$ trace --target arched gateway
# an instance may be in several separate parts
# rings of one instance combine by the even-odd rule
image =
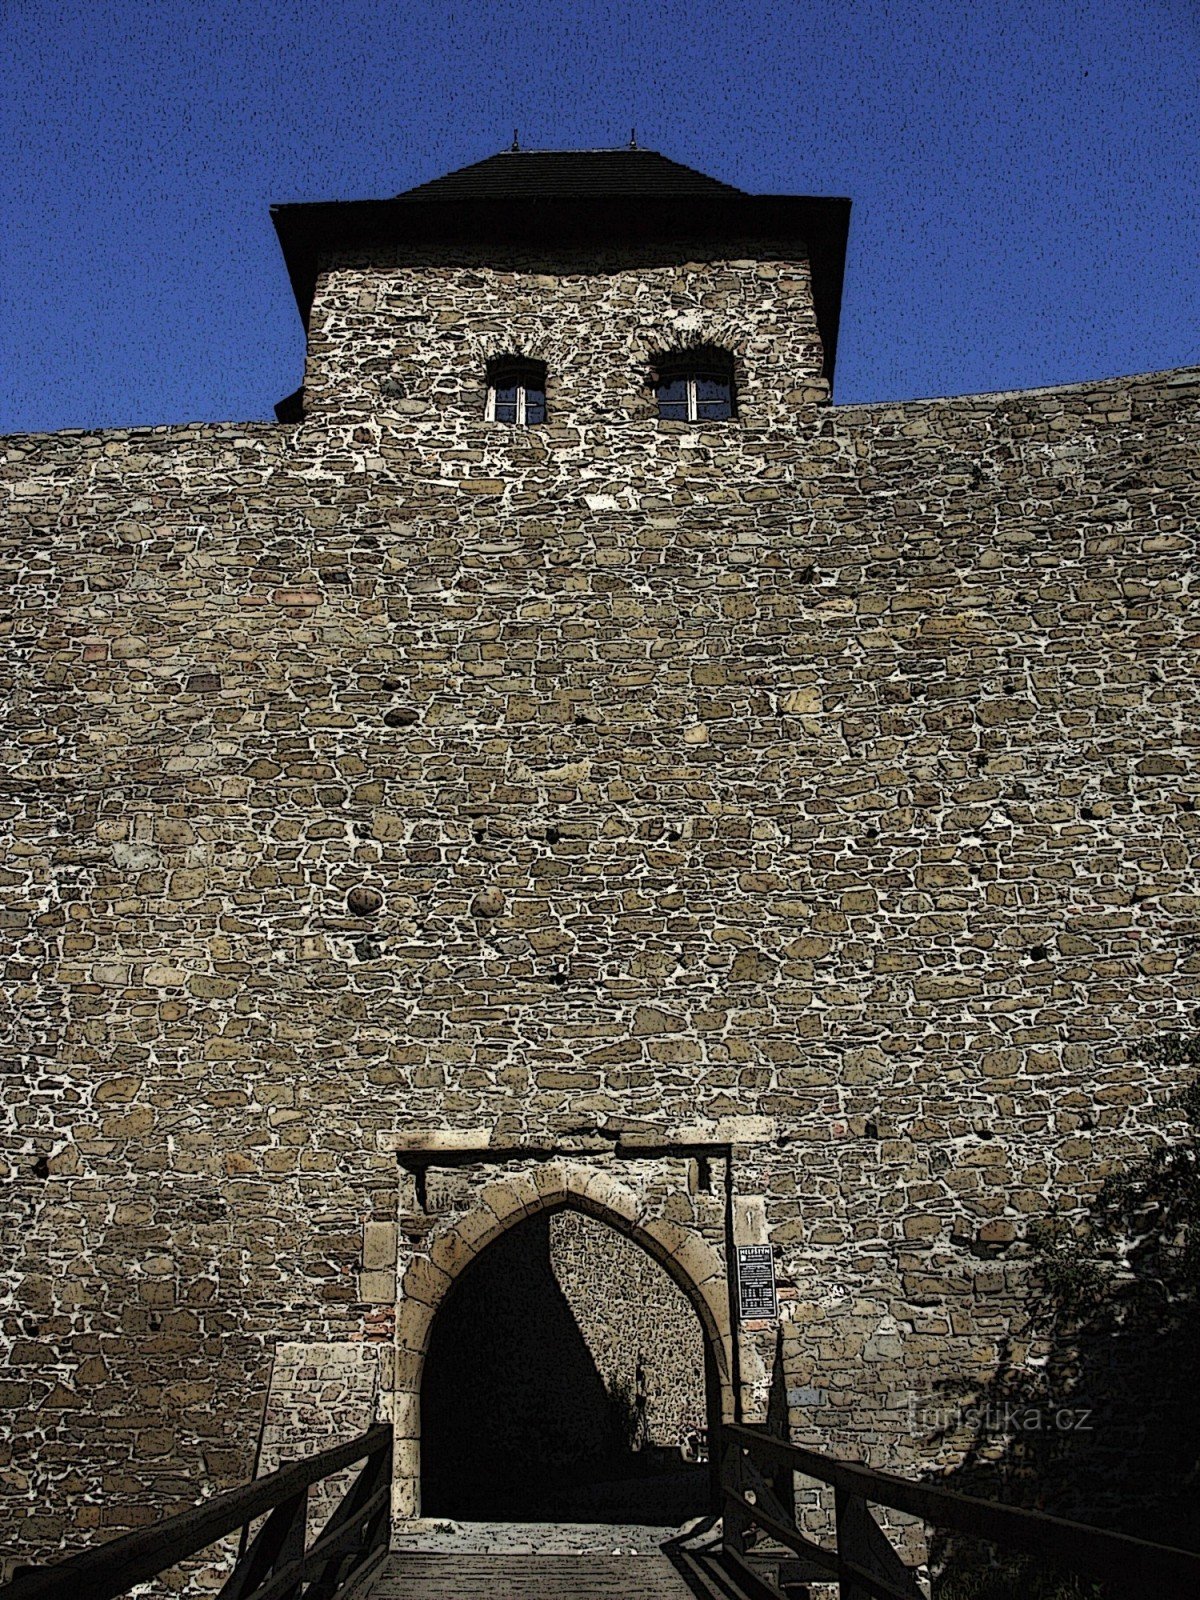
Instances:
[[[710,1437],[732,1414],[729,1301],[725,1269],[717,1249],[697,1231],[651,1213],[641,1197],[602,1169],[552,1161],[481,1186],[474,1206],[431,1237],[403,1275],[397,1312],[395,1415],[397,1451],[394,1515],[401,1520],[424,1514],[593,1521],[622,1520],[620,1498],[599,1482],[606,1471],[650,1473],[654,1452],[646,1452],[636,1466],[614,1459],[615,1438],[584,1437],[598,1425],[598,1377],[553,1276],[551,1228],[568,1213],[596,1220],[641,1251],[668,1276],[693,1312],[702,1344],[702,1409]],[[663,1521],[711,1508],[711,1488],[694,1473],[668,1473],[661,1455],[658,1492],[639,1496],[643,1505],[663,1507]],[[546,1364],[546,1381],[508,1384],[498,1374],[506,1325],[516,1363],[534,1357]],[[551,1495],[549,1475],[521,1470],[538,1456],[538,1430],[564,1460],[570,1454],[575,1471],[562,1474]],[[507,1477],[498,1493],[488,1489],[489,1453],[504,1426],[516,1429]],[[529,1315],[545,1319],[544,1338],[525,1348],[512,1308],[518,1294],[527,1295]],[[494,1289],[515,1273],[524,1279],[505,1310]],[[470,1400],[493,1409],[479,1420],[475,1441],[460,1436],[471,1425]],[[479,1311],[488,1305],[501,1321],[498,1329],[480,1332]],[[475,1476],[469,1472],[474,1441],[484,1457]],[[538,1423],[533,1415],[540,1403],[555,1412]]]

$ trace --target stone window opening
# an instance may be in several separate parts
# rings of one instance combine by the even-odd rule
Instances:
[[[722,421],[736,418],[736,392],[733,357],[727,352],[711,345],[694,349],[665,352],[653,359],[651,380],[655,393],[659,419],[690,422]]]
[[[500,357],[488,363],[486,420],[522,426],[543,423],[546,419],[546,364],[542,362],[516,357]]]

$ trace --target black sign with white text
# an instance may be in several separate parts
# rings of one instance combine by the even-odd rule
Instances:
[[[743,1319],[762,1318],[774,1318],[778,1316],[772,1248],[768,1245],[746,1245],[736,1247],[740,1314]]]

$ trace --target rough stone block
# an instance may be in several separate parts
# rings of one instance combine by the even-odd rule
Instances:
[[[395,1271],[397,1255],[397,1224],[390,1222],[373,1221],[365,1224],[363,1232],[362,1264],[364,1269]]]
[[[358,1274],[358,1296],[361,1301],[370,1304],[379,1304],[395,1302],[396,1296],[396,1275],[394,1270],[368,1270]]]

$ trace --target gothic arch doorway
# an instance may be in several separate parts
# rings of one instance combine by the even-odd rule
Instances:
[[[457,1278],[434,1317],[421,1386],[423,1516],[475,1521],[541,1521],[673,1525],[714,1510],[707,1453],[696,1445],[708,1437],[718,1385],[699,1317],[667,1272],[623,1232],[564,1203],[521,1220],[483,1250]]]
[[[448,1163],[425,1165],[412,1191],[427,1217],[446,1207],[445,1225],[431,1233],[403,1268],[395,1327],[395,1474],[392,1504],[397,1522],[433,1515],[451,1471],[444,1464],[458,1448],[450,1433],[460,1441],[473,1434],[494,1390],[475,1390],[481,1410],[469,1415],[446,1378],[458,1349],[459,1372],[492,1362],[515,1347],[494,1333],[490,1299],[483,1289],[492,1269],[483,1265],[472,1289],[471,1268],[527,1220],[549,1215],[549,1229],[571,1234],[571,1221],[605,1224],[598,1233],[555,1239],[532,1229],[513,1246],[546,1289],[546,1250],[588,1250],[597,1239],[620,1243],[659,1291],[665,1281],[682,1298],[690,1339],[699,1325],[701,1381],[693,1385],[688,1413],[702,1407],[709,1437],[709,1486],[701,1511],[718,1506],[716,1467],[721,1422],[733,1419],[736,1378],[730,1296],[723,1258],[723,1213],[718,1202],[695,1227],[668,1220],[658,1205],[646,1206],[646,1189],[661,1195],[676,1189],[685,1168],[678,1158],[655,1154],[629,1164],[638,1187],[630,1187],[610,1167],[554,1160]],[[581,1392],[590,1396],[590,1419],[598,1415],[597,1377],[612,1404],[600,1436],[610,1441],[622,1415],[631,1425],[648,1415],[652,1426],[638,1435],[643,1447],[673,1451],[681,1466],[705,1466],[684,1460],[677,1435],[661,1429],[664,1406],[651,1403],[654,1374],[643,1369],[645,1406],[637,1390],[637,1363],[625,1350],[623,1374],[611,1356],[593,1365]],[[543,1331],[565,1330],[567,1346],[558,1346],[582,1376],[579,1319],[551,1292]],[[469,1497],[479,1507],[486,1495],[477,1484]],[[533,1360],[544,1364],[549,1337]],[[431,1354],[433,1376],[426,1385],[426,1362]],[[642,1456],[636,1469],[651,1466],[651,1456]],[[536,1499],[536,1481],[525,1504]]]

